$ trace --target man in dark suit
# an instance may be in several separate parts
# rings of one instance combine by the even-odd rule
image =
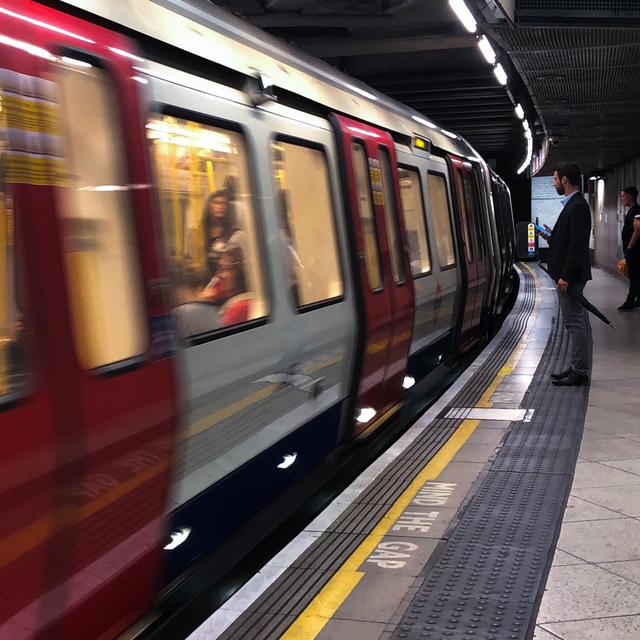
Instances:
[[[569,289],[582,293],[586,284],[592,278],[589,253],[589,242],[591,230],[591,212],[587,202],[580,191],[581,171],[575,164],[569,164],[554,169],[554,186],[558,194],[562,196],[563,208],[549,238],[548,263],[549,273],[556,282],[559,303],[565,326],[572,339],[572,358],[570,367],[566,370],[551,375],[554,386],[575,386],[588,384],[592,360],[592,340],[591,329],[588,313],[582,305],[568,294]]]
[[[640,307],[640,243],[632,241],[634,234],[634,220],[636,216],[640,216],[640,207],[637,202],[638,192],[637,187],[632,186],[623,188],[621,195],[621,204],[629,209],[625,215],[623,228],[621,233],[622,239],[622,246],[627,265],[627,274],[629,278],[629,289],[626,301],[617,309],[624,312],[633,310]]]

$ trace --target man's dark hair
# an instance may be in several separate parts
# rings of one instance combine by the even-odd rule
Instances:
[[[629,187],[625,187],[622,191],[630,196],[633,200],[637,200],[638,196],[638,189],[634,186],[627,186]]]
[[[558,172],[559,178],[566,177],[569,183],[574,186],[581,187],[581,172],[579,167],[575,164],[565,164],[554,168],[554,172]]]

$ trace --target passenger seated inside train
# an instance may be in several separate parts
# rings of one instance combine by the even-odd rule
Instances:
[[[176,285],[177,296],[176,305],[171,311],[180,337],[185,338],[204,334],[218,329],[221,325],[218,313],[218,307],[211,301],[200,297],[201,293],[207,282],[206,274],[192,268],[187,268],[181,274],[177,274],[171,279]]]
[[[252,295],[248,290],[244,264],[244,255],[240,247],[232,247],[220,256],[215,275],[200,294],[199,299],[217,306],[220,326],[230,326],[244,322],[250,319],[251,315]]]
[[[212,332],[219,328],[266,316],[268,301],[265,294],[260,246],[261,241],[254,208],[252,187],[249,179],[248,158],[242,133],[158,113],[152,117],[147,125],[147,134],[151,141],[160,190],[165,258],[170,270],[170,277],[177,306],[174,313],[180,334],[185,337]]]
[[[228,191],[222,189],[210,194],[207,198],[204,206],[202,227],[204,234],[204,249],[210,276],[215,276],[217,271],[220,258],[227,249],[234,246],[243,247],[246,243],[245,233],[237,225],[234,210],[234,205],[230,200]]]

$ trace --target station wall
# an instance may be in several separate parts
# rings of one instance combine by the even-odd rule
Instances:
[[[609,271],[616,272],[616,262],[623,255],[620,235],[624,217],[626,211],[620,202],[620,191],[627,186],[636,186],[640,191],[640,157],[636,159],[617,166],[604,174],[603,179],[599,180],[595,189],[594,205],[595,223],[595,261],[597,265]]]

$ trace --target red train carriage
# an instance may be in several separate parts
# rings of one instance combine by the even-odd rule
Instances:
[[[2,510],[0,567],[2,638],[54,637],[112,637],[137,619],[151,604],[158,573],[176,416],[176,391],[167,308],[163,299],[156,236],[140,99],[128,42],[115,33],[31,3],[3,1],[0,32],[2,109],[2,183],[3,273],[2,417],[3,439],[0,488]]]

